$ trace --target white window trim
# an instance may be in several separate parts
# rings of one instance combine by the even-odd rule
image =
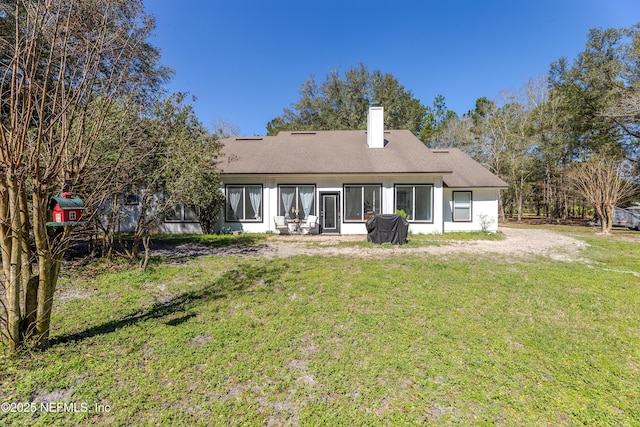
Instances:
[[[452,222],[472,222],[473,218],[473,196],[472,191],[464,190],[466,191],[452,191]],[[460,219],[456,218],[456,207],[463,208],[468,208],[469,213],[468,218],[462,218]],[[456,203],[456,194],[462,194],[465,193],[469,194],[469,202],[461,203]]]

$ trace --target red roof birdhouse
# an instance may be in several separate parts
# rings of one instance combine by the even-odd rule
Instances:
[[[72,197],[72,194],[68,192],[63,192],[59,197],[52,197],[49,207],[51,211],[51,222],[47,222],[46,226],[57,226],[76,225],[87,222],[81,220],[84,209],[84,204],[83,200],[77,197]]]

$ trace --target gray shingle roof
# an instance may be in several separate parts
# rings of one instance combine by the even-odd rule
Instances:
[[[368,148],[365,130],[347,131],[281,132],[276,136],[227,138],[221,141],[223,155],[218,165],[223,175],[252,174],[413,174],[417,173],[434,174],[443,174],[446,185],[456,187],[503,187],[507,185],[458,149],[442,150],[430,150],[408,130],[397,130],[385,131],[385,148]]]
[[[508,184],[459,149],[454,148],[439,150],[431,150],[434,154],[446,156],[446,160],[452,167],[453,173],[448,175],[443,176],[445,186],[452,188],[470,188],[474,187],[493,188],[508,188]]]

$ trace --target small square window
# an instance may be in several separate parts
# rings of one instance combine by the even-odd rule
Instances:
[[[125,205],[138,205],[140,201],[138,195],[130,193],[130,194],[125,195],[124,201]]]
[[[472,193],[469,191],[458,191],[453,193],[453,221],[462,222],[470,222],[472,219]]]

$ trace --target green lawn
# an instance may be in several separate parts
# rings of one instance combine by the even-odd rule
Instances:
[[[268,259],[253,257],[206,257],[182,265],[157,264],[149,272],[128,271],[110,272],[99,266],[87,266],[82,277],[67,272],[62,280],[54,315],[53,347],[45,353],[27,353],[19,360],[0,353],[0,425],[205,425],[298,425],[302,426],[479,425],[555,426],[574,425],[640,425],[640,239],[633,235],[604,238],[584,229],[562,228],[562,232],[578,236],[589,244],[580,256],[587,261],[560,262],[542,258],[500,260],[493,256],[448,255],[445,260],[424,256],[368,259],[318,256]],[[265,237],[239,237],[212,244],[264,244]],[[428,244],[428,237],[413,240]],[[434,244],[446,244],[438,236]]]

